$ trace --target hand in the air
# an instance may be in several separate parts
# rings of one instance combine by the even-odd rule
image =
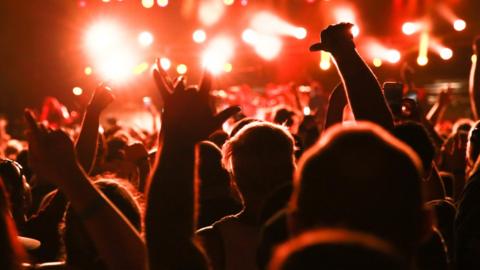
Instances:
[[[355,48],[355,45],[353,41],[353,35],[351,30],[354,25],[350,23],[341,23],[339,24],[331,25],[327,28],[321,32],[321,43],[314,44],[310,48],[310,50],[321,50],[329,52],[334,53],[339,50],[349,48],[347,49]]]
[[[28,127],[26,134],[29,146],[29,162],[32,170],[42,178],[53,184],[61,187],[63,183],[67,182],[69,177],[74,170],[78,168],[78,162],[77,161],[73,142],[66,133],[60,130],[52,130],[48,129],[43,125],[37,123],[32,111],[26,109],[25,116]]]
[[[107,106],[113,102],[114,98],[114,96],[110,88],[106,86],[102,83],[96,88],[91,100],[90,101],[89,105],[89,109],[99,112],[103,111]]]
[[[164,102],[164,106],[162,116],[162,131],[166,138],[177,140],[186,143],[195,143],[208,137],[211,133],[220,128],[227,119],[240,111],[239,107],[230,107],[216,114],[211,106],[210,97],[209,93],[211,89],[212,79],[210,73],[205,73],[201,84],[199,88],[192,86],[186,87],[184,77],[179,77],[174,84],[167,74],[159,65],[157,59],[157,67],[153,72],[154,78]]]

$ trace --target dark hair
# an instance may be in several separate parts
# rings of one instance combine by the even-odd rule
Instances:
[[[471,165],[473,166],[478,158],[478,157],[480,153],[480,121],[477,121],[472,127],[469,132],[467,150],[467,157]]]
[[[420,162],[412,150],[381,128],[373,124],[359,122],[356,126],[348,127],[337,126],[329,129],[318,144],[305,153],[300,162],[295,179],[295,185],[290,207],[291,217],[297,221],[299,231],[319,226],[336,226],[340,225],[347,228],[372,233],[397,245],[402,251],[411,252],[417,246],[420,235],[419,226],[423,221],[422,199],[420,185]]]
[[[393,269],[397,270],[404,269],[408,269],[406,263],[390,244],[372,235],[340,229],[332,229],[326,228],[306,232],[299,236],[283,244],[277,248],[269,268],[271,270],[323,269],[365,269],[374,270]]]
[[[430,171],[435,154],[435,148],[431,138],[424,126],[416,122],[412,121],[407,121],[397,124],[392,132],[396,138],[405,143],[413,149],[421,159],[424,171],[429,172]]]

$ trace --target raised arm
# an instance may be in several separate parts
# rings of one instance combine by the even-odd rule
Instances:
[[[346,23],[343,23],[331,26],[321,32],[321,43],[314,44],[309,49],[313,51],[322,50],[330,52],[334,59],[345,89],[349,103],[356,120],[364,120],[373,122],[389,130],[393,129],[393,117],[389,109],[380,86],[375,76],[368,66],[362,59],[356,50],[351,31],[352,24]]]
[[[345,95],[345,91],[342,84],[340,82],[334,89],[330,95],[329,100],[325,121],[324,131],[330,127],[338,123],[342,123],[343,119],[343,113],[344,109],[347,104],[347,100]]]
[[[447,88],[449,89],[442,90],[439,94],[437,102],[435,103],[429,111],[426,116],[426,120],[428,120],[434,127],[438,122],[438,121],[442,119],[445,112],[451,100],[452,90],[451,88]]]
[[[110,89],[102,84],[98,87],[96,89],[86,109],[82,123],[80,134],[75,145],[76,150],[79,163],[80,163],[87,174],[90,173],[95,162],[96,153],[98,144],[99,120],[101,112],[112,102],[114,98]]]
[[[480,54],[480,37],[477,37],[474,43],[473,50],[476,57],[476,61],[472,61],[472,65],[470,75],[469,88],[471,108],[473,114],[474,120],[479,120],[480,115],[480,59],[478,59]]]
[[[59,187],[65,195],[73,208],[80,218],[93,242],[98,253],[110,269],[146,269],[146,255],[145,244],[135,229],[117,209],[91,182],[77,159],[73,143],[66,133],[59,130],[53,131],[47,130],[44,126],[38,125],[31,111],[26,111],[26,117],[29,127],[27,134],[29,145],[29,161],[34,171],[44,179]]]
[[[230,108],[214,116],[209,100],[209,93],[211,82],[209,75],[205,77],[198,91],[193,86],[186,89],[183,79],[178,80],[174,87],[172,82],[161,68],[157,68],[154,72],[154,77],[164,100],[164,108],[162,118],[162,127],[159,144],[161,148],[155,164],[153,176],[149,185],[148,190],[146,220],[146,236],[149,255],[149,261],[151,269],[207,269],[207,262],[194,240],[195,218],[195,184],[194,180],[195,156],[195,146],[197,142],[207,138],[210,133],[218,129],[228,117],[238,112],[238,108]]]

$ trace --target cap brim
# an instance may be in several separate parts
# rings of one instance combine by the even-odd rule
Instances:
[[[34,250],[40,247],[41,244],[38,240],[31,238],[19,236],[17,236],[19,241],[26,250]]]
[[[311,45],[309,49],[311,51],[319,51],[323,48],[322,47],[321,43],[316,43],[312,45]]]

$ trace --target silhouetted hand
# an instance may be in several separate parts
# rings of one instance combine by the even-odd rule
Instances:
[[[355,48],[355,45],[353,41],[353,35],[351,30],[354,25],[350,23],[341,23],[339,24],[331,25],[327,28],[321,32],[321,42],[316,48],[329,52],[334,53],[339,50],[347,48],[350,49]]]
[[[91,99],[88,106],[89,110],[93,110],[97,112],[100,112],[104,110],[109,104],[113,102],[114,98],[114,96],[110,88],[101,83],[95,90],[94,94]]]
[[[78,168],[78,164],[76,160],[76,156],[73,142],[66,133],[60,130],[52,130],[48,129],[43,125],[37,123],[32,111],[26,109],[25,113],[25,117],[27,121],[28,128],[26,133],[29,145],[29,162],[34,172],[42,178],[59,187],[63,186],[62,183],[68,181],[69,176],[75,168]]]
[[[229,107],[216,115],[211,106],[209,91],[210,91],[212,79],[210,74],[206,72],[199,88],[192,86],[186,87],[184,77],[179,77],[174,84],[164,70],[159,65],[157,59],[157,68],[153,71],[154,78],[164,102],[164,106],[162,116],[162,132],[165,137],[171,139],[184,143],[195,143],[208,137],[211,133],[220,128],[227,119],[240,111],[239,107]]]
[[[439,104],[446,106],[446,105],[450,104],[451,100],[451,96],[452,96],[453,89],[449,87],[449,88],[442,90],[439,94]]]

